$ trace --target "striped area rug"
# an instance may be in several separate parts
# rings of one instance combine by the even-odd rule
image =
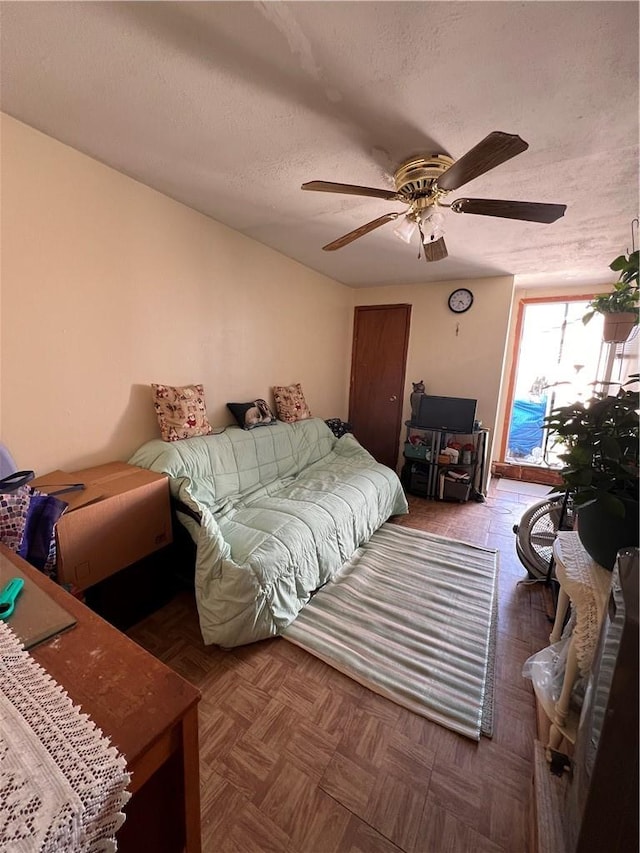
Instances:
[[[497,602],[498,551],[452,540],[398,525],[384,524],[341,570],[334,580],[319,591],[283,634],[284,638],[298,645],[366,687],[420,715],[475,740],[492,734],[493,688]]]

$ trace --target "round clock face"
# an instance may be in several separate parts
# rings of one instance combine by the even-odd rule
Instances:
[[[448,305],[451,311],[455,313],[462,313],[468,310],[472,306],[474,297],[471,291],[465,288],[460,288],[451,293],[448,300]]]

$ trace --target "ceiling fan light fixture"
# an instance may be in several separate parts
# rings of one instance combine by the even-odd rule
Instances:
[[[412,239],[418,228],[416,221],[408,215],[405,215],[399,220],[397,225],[394,227],[393,232],[397,237],[405,242],[405,243],[410,244]]]
[[[442,212],[433,206],[432,206],[421,211],[419,215],[420,228],[423,244],[434,242],[444,236],[444,230],[445,218]]]

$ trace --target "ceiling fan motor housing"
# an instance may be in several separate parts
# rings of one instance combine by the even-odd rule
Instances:
[[[409,202],[420,197],[429,196],[434,193],[433,186],[436,181],[455,161],[446,155],[438,154],[411,158],[400,165],[394,174],[394,180],[397,192],[406,197]]]

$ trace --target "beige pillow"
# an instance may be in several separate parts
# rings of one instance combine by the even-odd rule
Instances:
[[[162,440],[173,441],[210,434],[212,430],[206,414],[206,406],[203,385],[197,384],[178,387],[159,384],[151,384],[154,404],[160,427]]]
[[[311,413],[305,400],[301,385],[299,383],[288,386],[274,386],[273,390],[278,419],[287,423],[291,423],[312,417]]]

